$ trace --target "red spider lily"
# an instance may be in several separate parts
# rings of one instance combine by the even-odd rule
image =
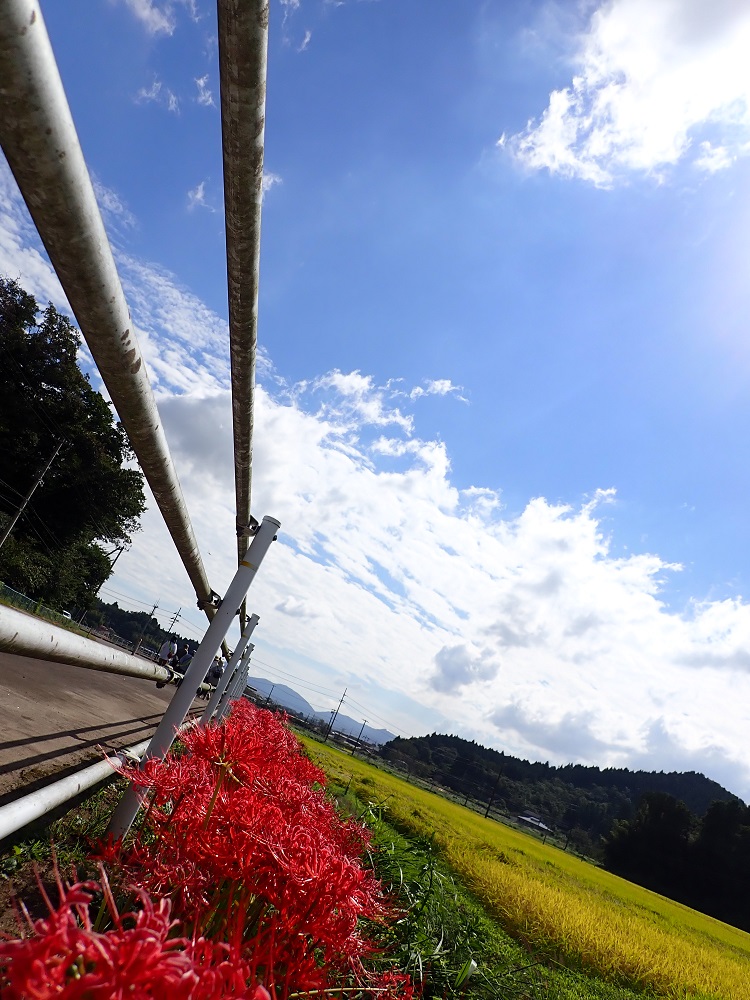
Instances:
[[[132,913],[118,914],[103,868],[101,884],[92,881],[64,887],[58,877],[61,901],[56,909],[48,902],[50,917],[29,923],[30,936],[0,943],[0,985],[3,997],[12,1000],[46,1000],[57,997],[67,1000],[139,1000],[168,998],[178,1000],[217,1000],[229,996],[255,1000],[265,1000],[269,995],[240,954],[228,944],[201,938],[170,937],[178,923],[170,918],[170,902],[164,898],[155,905],[147,893],[138,892],[140,907]],[[102,934],[94,930],[89,911],[94,894],[102,892],[114,927]]]
[[[79,998],[164,996],[205,1000],[231,995],[252,1000],[278,1000],[351,994],[391,1000],[413,1000],[410,978],[392,971],[373,978],[364,967],[374,948],[362,932],[364,921],[383,921],[389,913],[380,883],[361,863],[370,838],[363,826],[342,819],[324,795],[325,775],[309,761],[282,718],[239,701],[223,723],[190,729],[180,737],[185,750],[139,768],[119,767],[149,798],[143,823],[130,848],[111,842],[99,846],[98,856],[112,865],[123,885],[132,886],[140,902],[133,914],[118,916],[102,869],[103,889],[114,927],[104,934],[94,931],[87,913],[93,885],[69,886],[58,909],[34,925],[32,937],[0,946],[10,998],[59,996]],[[185,936],[175,937],[178,921]]]
[[[261,970],[274,986],[274,997],[329,988],[338,976],[363,978],[362,961],[373,949],[360,931],[362,919],[381,920],[387,912],[382,890],[374,876],[362,866],[362,856],[370,839],[363,827],[341,819],[323,793],[325,775],[307,759],[282,718],[242,702],[235,703],[231,717],[221,724],[188,730],[181,739],[187,751],[176,761],[171,753],[163,762],[151,761],[142,770],[124,769],[152,798],[146,820],[133,847],[120,858],[121,875],[128,882],[173,901],[174,912],[195,934],[220,935],[245,955],[253,971]]]

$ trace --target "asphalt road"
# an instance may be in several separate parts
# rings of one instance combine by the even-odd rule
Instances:
[[[126,677],[0,652],[0,699],[2,726],[0,730],[0,804],[17,797],[21,789],[30,790],[87,763],[102,760],[102,751],[136,744],[152,735],[174,692],[173,686],[158,690],[153,681]]]

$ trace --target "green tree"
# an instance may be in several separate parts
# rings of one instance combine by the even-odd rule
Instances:
[[[145,508],[142,473],[124,465],[133,456],[123,427],[113,420],[111,407],[76,364],[81,337],[69,320],[49,304],[41,314],[35,299],[12,280],[0,277],[0,529],[2,533],[60,439],[63,446],[0,552],[0,578],[10,586],[59,608],[71,605],[85,608],[111,573],[111,562],[103,547],[127,545]]]
[[[605,856],[607,867],[652,888],[667,889],[684,880],[689,864],[691,837],[696,825],[695,817],[683,802],[665,792],[651,792],[643,795],[633,820],[617,821],[605,843]]]

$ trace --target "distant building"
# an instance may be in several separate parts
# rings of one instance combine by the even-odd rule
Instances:
[[[544,824],[540,818],[536,816],[526,814],[528,815],[519,815],[515,818],[521,823],[545,833],[550,833],[552,832],[551,828]]]

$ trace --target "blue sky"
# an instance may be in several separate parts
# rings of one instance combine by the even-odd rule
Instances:
[[[346,712],[409,734],[447,729],[531,758],[703,770],[749,799],[750,607],[747,433],[750,414],[750,290],[746,275],[750,206],[750,81],[746,67],[750,17],[745,3],[629,0],[573,4],[514,0],[444,3],[427,0],[271,0],[259,340],[261,348],[253,511],[280,517],[283,532],[254,586],[251,603],[261,616],[255,658],[271,678],[292,683],[318,708],[332,708],[347,686]],[[214,588],[222,591],[232,573],[232,484],[221,151],[215,11],[208,0],[73,0],[42,6]],[[102,595],[176,610],[195,601],[154,511]],[[6,170],[0,221],[0,265],[38,295],[65,304]]]

